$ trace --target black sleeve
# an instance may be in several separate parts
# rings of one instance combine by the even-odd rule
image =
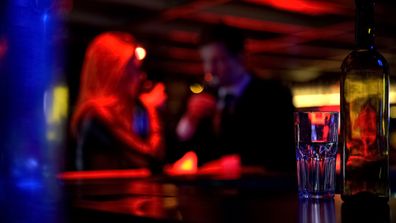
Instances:
[[[246,149],[241,152],[246,154],[247,163],[260,164],[272,170],[286,172],[294,174],[296,164],[295,159],[293,114],[294,108],[292,100],[292,95],[290,90],[279,82],[275,81],[269,81],[257,80],[247,93],[248,101],[245,106],[249,108],[245,115],[247,124],[245,130],[240,133],[245,136],[244,145]]]
[[[178,139],[177,144],[177,150],[180,151],[178,158],[179,158],[188,151],[193,151],[197,154],[198,158],[198,165],[201,165],[209,161],[219,158],[219,154],[217,154],[216,145],[216,137],[214,133],[213,127],[213,123],[211,118],[207,118],[203,120],[198,126],[195,133],[191,139],[183,141]]]
[[[85,170],[90,169],[122,169],[146,167],[151,168],[157,168],[157,166],[161,165],[159,161],[145,154],[143,154],[132,148],[114,135],[114,134],[105,123],[98,118],[86,118],[81,124],[81,126],[77,142],[76,155],[76,163],[77,169]]]

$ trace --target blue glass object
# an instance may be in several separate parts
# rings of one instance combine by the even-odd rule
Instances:
[[[44,96],[46,91],[51,85],[52,81],[56,79],[55,71],[59,58],[60,46],[56,44],[55,37],[61,23],[57,21],[54,11],[54,4],[56,0],[9,0],[1,10],[5,11],[2,22],[5,26],[4,30],[0,30],[0,38],[5,37],[7,41],[7,51],[4,57],[0,59],[0,69],[2,78],[0,87],[1,103],[0,115],[1,119],[0,164],[1,169],[0,188],[0,207],[5,216],[1,215],[1,222],[41,222],[45,223],[56,222],[61,222],[60,208],[62,196],[55,177],[59,168],[57,159],[59,152],[46,138],[47,125],[44,110]]]

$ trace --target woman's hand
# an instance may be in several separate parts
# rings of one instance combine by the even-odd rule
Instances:
[[[163,105],[165,102],[167,98],[167,96],[165,90],[165,85],[162,83],[157,83],[150,91],[146,93],[142,93],[139,97],[141,101],[147,109],[155,109]]]

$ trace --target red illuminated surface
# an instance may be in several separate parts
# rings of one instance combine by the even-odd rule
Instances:
[[[123,200],[126,202],[123,206],[129,208],[128,212],[138,216],[144,216],[149,217],[160,218],[164,216],[163,199],[159,196],[150,197],[146,196],[138,196]],[[158,195],[163,194],[164,189],[162,185],[148,182],[144,181],[136,181],[132,184],[130,184],[130,188],[128,189],[129,193],[140,194],[147,194]],[[119,207],[122,208],[124,207]]]
[[[220,15],[215,13],[207,12],[199,12],[201,13],[191,14],[182,18],[192,19],[196,21],[210,23],[217,23],[220,21],[225,24],[243,29],[247,29],[259,31],[270,32],[275,32],[287,34],[303,31],[305,27],[293,24],[287,24],[270,21],[266,21],[238,16],[232,15]]]
[[[336,156],[336,174],[340,174],[341,170],[341,160],[339,152]]]
[[[103,170],[81,171],[71,171],[65,172],[58,174],[57,178],[64,180],[90,179],[101,179],[122,178],[134,178],[147,177],[151,175],[150,171],[148,169],[142,168],[144,169],[122,170]]]
[[[127,200],[127,206],[131,208],[130,212],[135,215],[139,216],[150,217],[160,218],[164,216],[163,209],[162,205],[163,205],[161,198],[157,197],[149,197],[147,198],[139,198],[131,199]]]
[[[252,3],[269,5],[269,6],[282,10],[284,10],[298,13],[314,15],[333,14],[338,14],[342,12],[342,9],[335,5],[328,2],[324,2],[308,0],[245,0],[248,2],[252,2]]]
[[[231,0],[212,0],[210,1],[192,1],[188,4],[183,5],[178,7],[174,7],[168,10],[164,13],[162,15],[162,20],[167,21],[179,18],[185,15],[188,15],[196,13],[198,11],[203,11],[207,8],[214,7],[214,6],[223,4]]]
[[[163,206],[164,204],[162,197],[137,196],[135,197],[127,197],[126,199],[105,201],[94,201],[88,200],[80,201],[78,205],[80,207],[88,209],[92,209],[100,211],[115,213],[120,213],[124,214],[126,213],[147,218],[151,218],[158,219],[166,217]],[[144,192],[147,193],[155,193],[150,190]],[[85,222],[91,222],[90,220]]]
[[[236,154],[231,154],[233,155],[226,155],[221,157],[220,159],[212,161],[206,164],[200,168],[198,172],[199,174],[208,175],[215,175],[219,178],[226,179],[236,179],[240,177],[241,171],[241,167],[240,156]]]
[[[191,174],[206,175],[215,175],[222,178],[237,178],[240,176],[241,168],[240,160],[240,156],[235,154],[231,155],[226,155],[217,160],[212,161],[205,164],[201,167],[199,169],[197,165],[198,161],[198,158],[195,152],[191,151],[186,153],[183,157],[170,166],[165,168],[165,172],[170,175],[187,175]]]
[[[345,30],[349,30],[352,25],[353,28],[353,23],[347,22],[321,28],[307,29],[303,31],[295,33],[291,36],[283,36],[278,38],[261,40],[255,39],[248,39],[246,43],[247,50],[250,52],[279,52],[279,49],[288,49],[294,47],[298,44],[304,43],[310,41],[320,39],[326,40],[330,39],[333,41],[348,41],[348,39],[353,39],[352,35],[345,34]]]
[[[340,110],[340,106],[336,105],[338,106],[323,106],[318,108],[319,111],[323,111],[334,112],[339,112]]]
[[[166,168],[165,167],[165,172],[170,175],[177,175],[194,174],[197,172],[198,166],[198,158],[195,152],[191,151],[188,151],[182,158],[177,161],[172,165]]]

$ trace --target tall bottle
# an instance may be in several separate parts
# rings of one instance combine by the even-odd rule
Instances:
[[[342,156],[342,175],[343,179],[341,196],[344,201],[377,200],[389,201],[389,143],[388,139],[389,131],[389,67],[387,61],[377,50],[374,43],[374,0],[355,0],[356,10],[356,22],[355,26],[356,48],[344,60],[341,67],[342,72],[341,81],[341,123],[343,147]]]

